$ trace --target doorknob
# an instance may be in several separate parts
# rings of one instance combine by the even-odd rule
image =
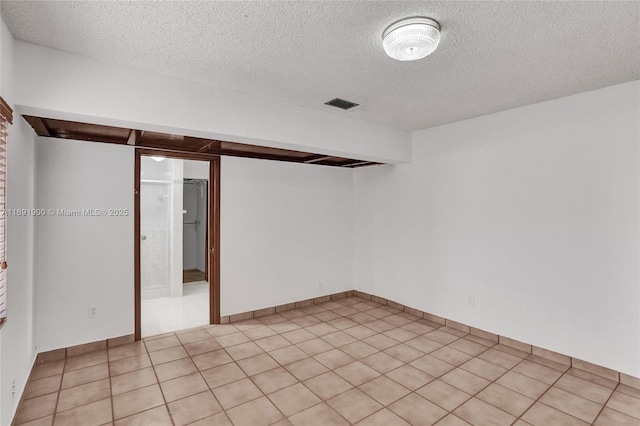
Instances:
[[[147,236],[146,238],[146,235],[142,235],[141,238],[141,240],[146,240]]]

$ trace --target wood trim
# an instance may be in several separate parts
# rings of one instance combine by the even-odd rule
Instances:
[[[135,265],[134,269],[135,341],[141,340],[142,336],[141,323],[141,283],[140,242],[141,233],[140,222],[140,169],[142,156],[160,155],[170,158],[204,161],[209,162],[209,191],[208,195],[209,203],[208,228],[208,246],[213,248],[213,253],[208,253],[207,269],[208,273],[210,304],[210,313],[209,324],[220,324],[220,185],[220,157],[202,153],[191,153],[143,148],[137,148],[135,153],[134,182],[135,199],[134,204],[134,235]]]
[[[136,341],[141,340],[141,273],[140,240],[141,236],[140,219],[140,196],[141,178],[140,174],[141,164],[141,152],[137,149],[135,153],[134,174],[134,307],[134,314],[135,326],[134,337]]]
[[[221,162],[219,157],[210,161],[209,174],[210,172],[209,187],[209,203],[210,207],[209,214],[209,245],[212,245],[213,252],[209,257],[209,266],[208,271],[210,286],[210,324],[220,324],[220,214],[221,196],[220,192],[221,186]]]
[[[13,110],[8,104],[1,96],[0,99],[0,115],[2,115],[6,120],[9,124],[13,124]]]

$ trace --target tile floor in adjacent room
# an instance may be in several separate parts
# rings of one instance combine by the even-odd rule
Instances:
[[[145,337],[167,332],[172,331],[181,330],[209,323],[209,284],[205,281],[184,284],[183,289],[183,296],[179,297],[164,297],[142,300],[142,336]]]
[[[139,342],[36,366],[15,423],[34,425],[232,425],[432,425],[586,425],[640,425],[640,390],[523,352],[356,297],[351,297],[230,325],[214,326],[157,336]]]

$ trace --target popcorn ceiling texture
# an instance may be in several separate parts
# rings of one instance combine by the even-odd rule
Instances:
[[[109,2],[1,2],[2,15],[12,34],[18,39],[111,62],[326,111],[405,130],[416,130],[604,87],[640,78],[640,2],[332,2]],[[388,58],[381,47],[381,34],[387,26],[398,19],[422,14],[438,20],[443,28],[441,44],[434,54],[419,62],[403,63]],[[322,104],[337,96],[363,105],[354,111],[342,112]]]

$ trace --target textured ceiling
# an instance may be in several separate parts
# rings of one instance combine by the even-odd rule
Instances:
[[[439,2],[361,1],[283,2],[279,1],[239,2],[68,2],[2,1],[2,15],[12,34],[18,39],[95,58],[326,111],[405,130],[416,130],[633,80],[640,79],[640,2]],[[430,16],[443,26],[441,45],[435,53],[420,61],[402,63],[386,57],[381,46],[381,34],[388,25],[401,18],[419,15]],[[338,96],[359,103],[361,107],[345,113],[322,104]]]

